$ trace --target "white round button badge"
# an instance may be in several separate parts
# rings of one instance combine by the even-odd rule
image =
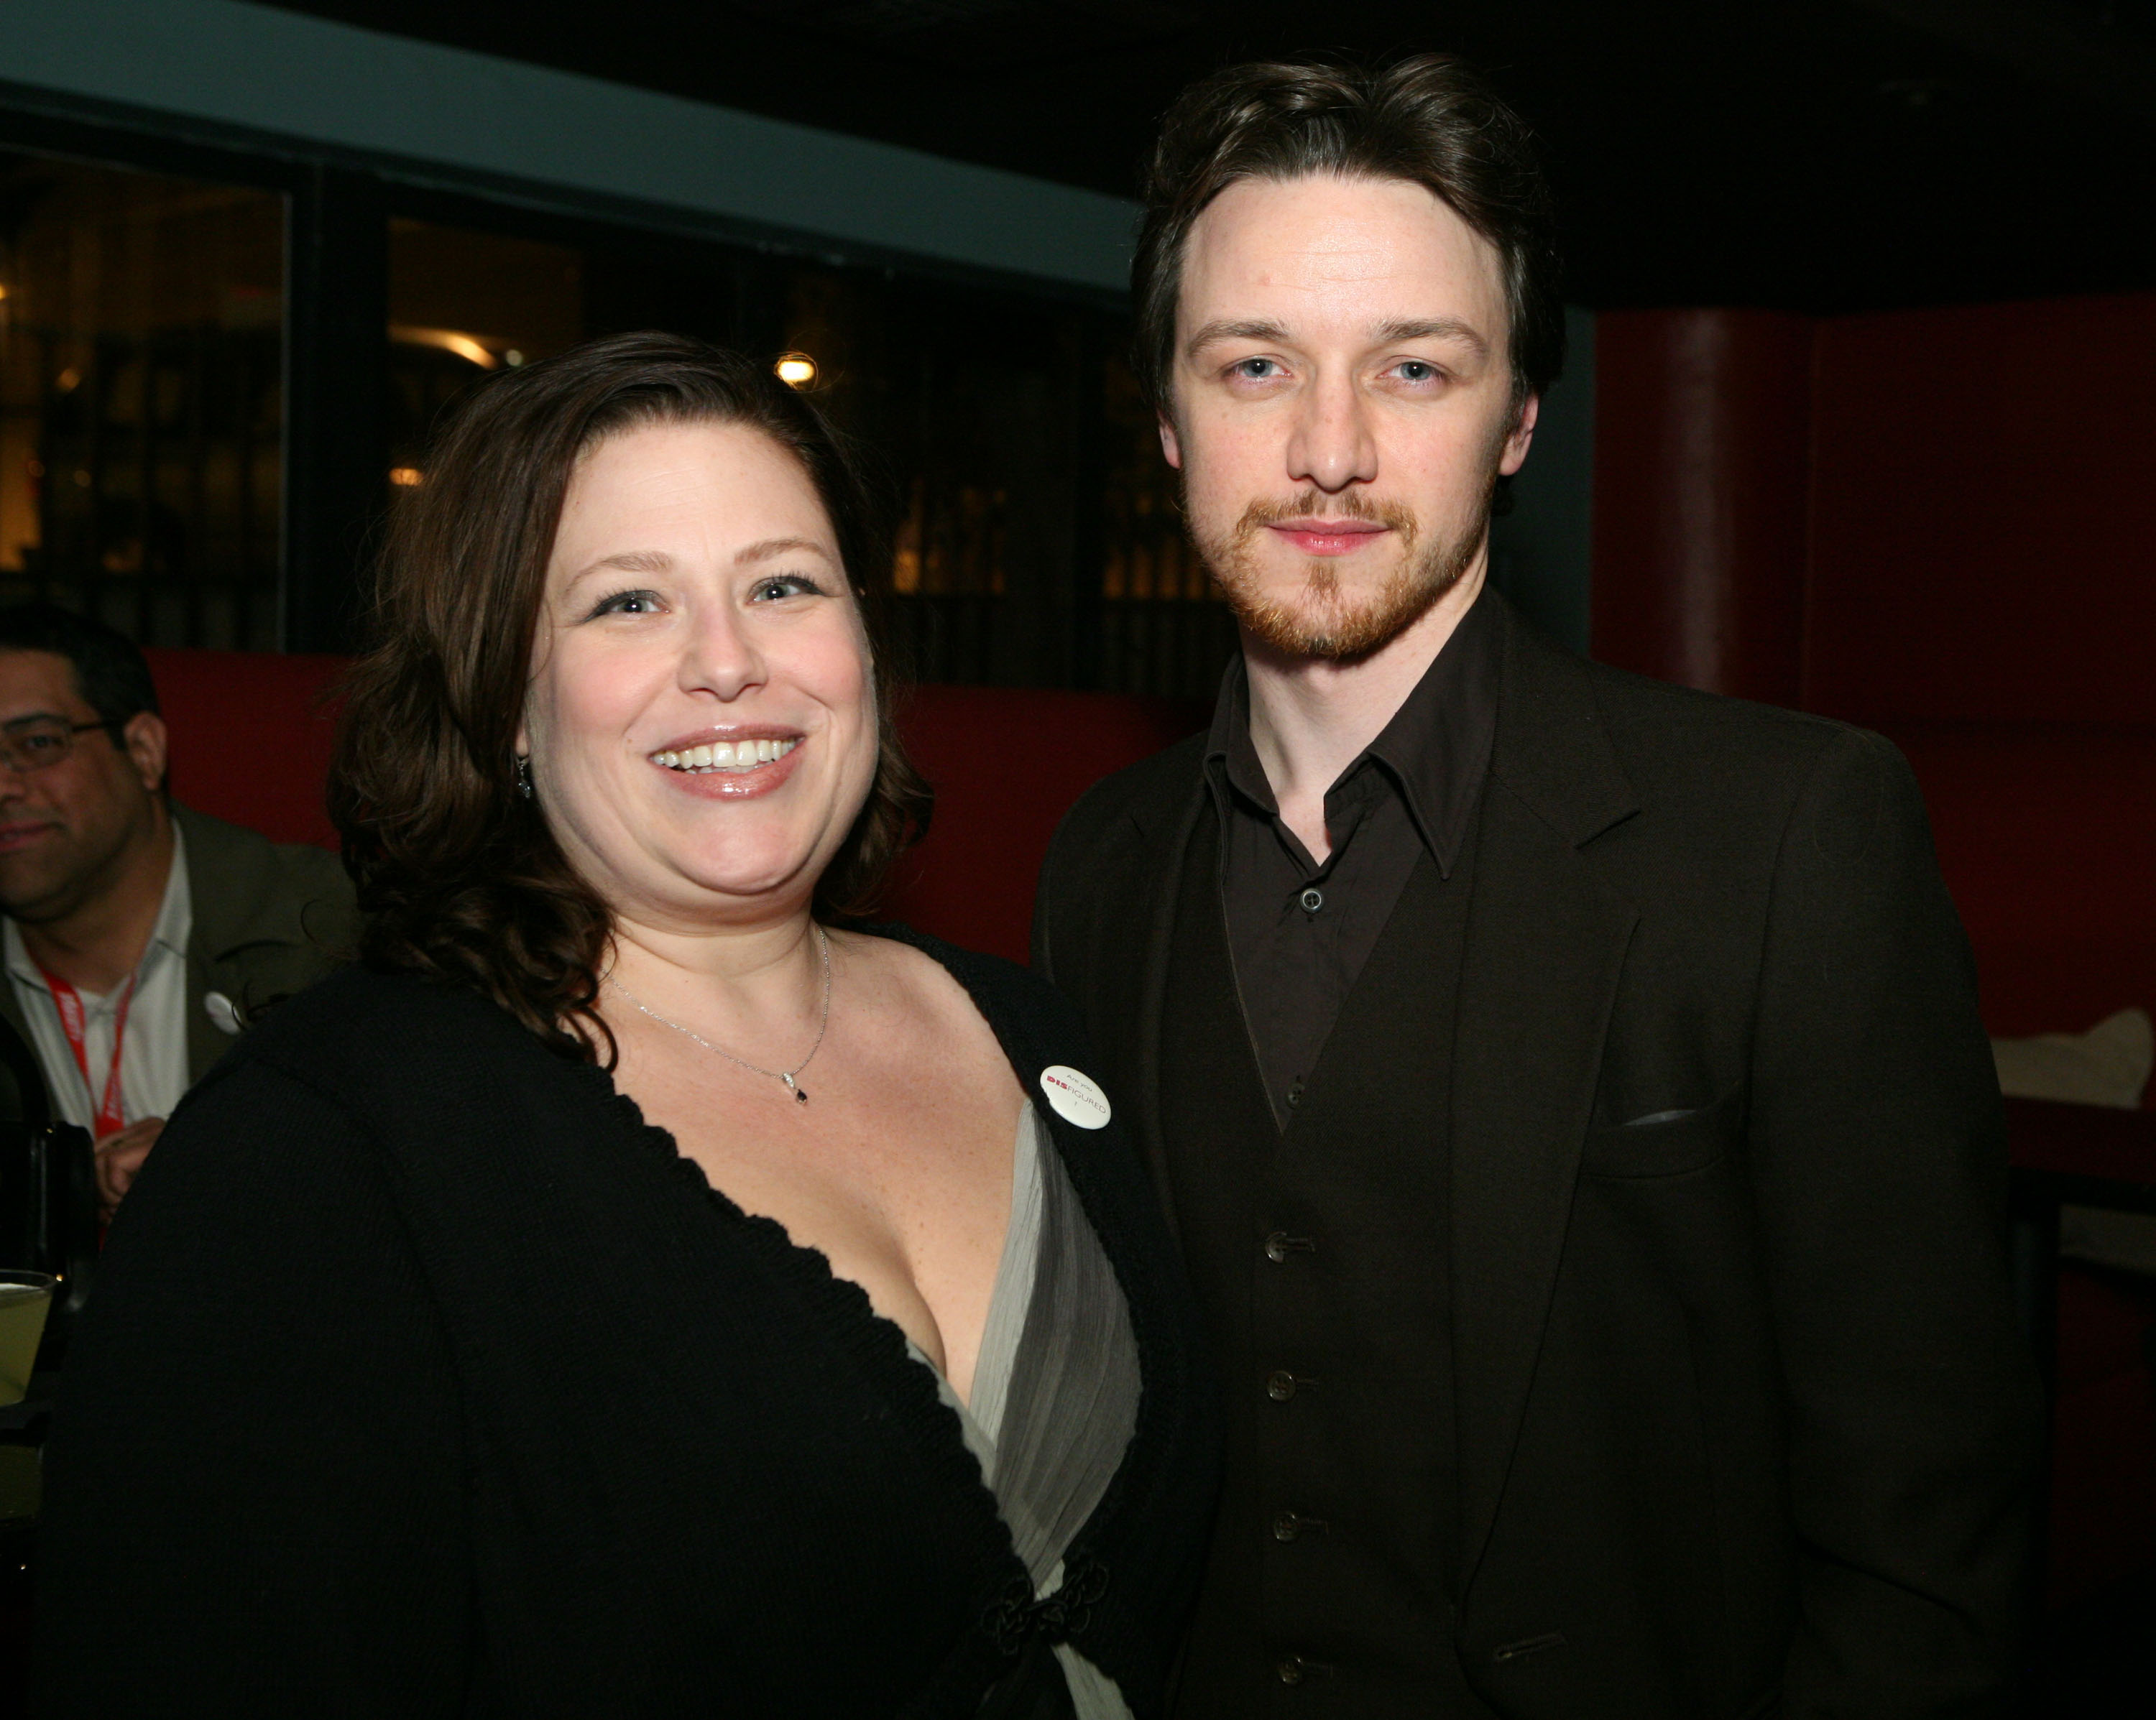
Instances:
[[[223,993],[213,991],[205,993],[203,1000],[207,1014],[216,1026],[228,1036],[238,1036],[242,1032],[244,1025],[236,1006]]]
[[[1052,1108],[1065,1120],[1079,1127],[1092,1129],[1106,1126],[1112,1112],[1106,1096],[1096,1082],[1070,1066],[1055,1065],[1044,1068],[1039,1082]]]

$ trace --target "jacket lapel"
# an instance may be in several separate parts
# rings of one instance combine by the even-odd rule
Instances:
[[[249,995],[249,979],[267,954],[272,964],[286,951],[308,947],[307,896],[277,873],[270,846],[261,838],[174,802],[172,813],[186,842],[192,922],[186,965],[186,1027],[190,1084],[203,1078],[231,1047],[234,1038],[218,1026],[205,1009],[205,996],[212,991],[223,991],[243,1011],[261,1001]]]
[[[186,965],[186,1033],[189,1085],[199,1081],[218,1060],[231,1044],[231,1039],[215,1026],[206,1008],[205,997],[213,988],[207,976],[208,964],[198,948],[190,948]]]
[[[1584,665],[1531,633],[1507,613],[1505,664],[1464,957],[1453,1074],[1451,1257],[1463,1576],[1471,1581],[1494,1521],[1520,1427],[1563,1239],[1580,1154],[1589,1124],[1609,1016],[1636,914],[1604,884],[1584,847],[1637,806],[1599,715]]]
[[[187,844],[191,920],[186,966],[186,1032],[189,1085],[201,1080],[233,1042],[211,1020],[203,1001],[207,993],[219,987],[213,970],[250,931],[234,907],[262,893],[264,884],[245,851],[234,852],[225,827],[175,802],[172,811]]]

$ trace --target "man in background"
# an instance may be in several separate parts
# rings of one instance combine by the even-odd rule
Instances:
[[[1942,1717],[2004,1711],[2025,1587],[2041,1421],[2004,1270],[2004,1128],[1967,946],[1935,864],[1916,784],[1890,745],[1845,725],[1645,681],[1588,663],[1536,634],[1486,585],[1492,492],[1522,463],[1563,346],[1548,204],[1522,123],[1457,61],[1424,56],[1378,71],[1322,64],[1235,67],[1185,92],[1163,122],[1134,270],[1138,358],[1194,539],[1235,608],[1243,637],[1209,731],[1096,786],[1069,816],[1043,868],[1034,960],[1085,1012],[1115,1103],[1149,1154],[1217,1344],[1229,1421],[1223,1505],[1183,1675],[1179,1715],[1717,1720],[1763,1715]]]
[[[89,1129],[95,1143],[100,1198],[109,1213],[124,1196],[172,1108],[258,1010],[326,974],[352,931],[352,888],[336,856],[316,847],[287,846],[171,802],[166,792],[167,733],[141,653],[110,627],[53,607],[37,605],[0,610],[0,907],[7,983],[0,991],[0,1015],[37,1052],[56,1115]],[[236,747],[275,746],[274,734],[229,736]]]

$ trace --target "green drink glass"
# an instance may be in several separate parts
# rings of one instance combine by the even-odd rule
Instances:
[[[50,1275],[7,1268],[0,1271],[0,1405],[18,1404],[25,1395],[41,1341],[56,1281]]]

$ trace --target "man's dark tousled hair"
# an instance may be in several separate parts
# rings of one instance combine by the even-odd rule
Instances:
[[[1476,71],[1454,56],[1427,54],[1375,69],[1339,59],[1240,64],[1218,72],[1188,88],[1169,109],[1142,181],[1144,213],[1133,263],[1134,365],[1150,404],[1164,414],[1171,412],[1176,316],[1183,253],[1195,219],[1222,191],[1245,178],[1284,181],[1313,176],[1402,180],[1424,186],[1496,249],[1504,280],[1515,406],[1544,391],[1560,374],[1565,346],[1553,204],[1527,125]]]
[[[652,424],[742,425],[768,436],[801,463],[824,504],[870,632],[880,724],[878,765],[868,801],[815,891],[819,914],[844,919],[867,912],[894,858],[927,828],[932,796],[906,758],[893,724],[894,673],[880,641],[880,593],[889,576],[885,514],[850,447],[810,401],[742,355],[681,337],[649,332],[611,337],[490,378],[454,414],[393,520],[377,575],[372,646],[349,673],[328,798],[362,912],[359,958],[377,969],[418,974],[485,995],[564,1057],[611,1063],[614,1043],[595,1006],[611,926],[608,908],[562,854],[536,803],[520,792],[514,756],[553,542],[571,476],[580,456],[613,434]]]
[[[79,694],[114,732],[140,712],[160,713],[159,699],[147,664],[138,646],[108,625],[50,604],[37,603],[0,608],[0,650],[43,652],[62,658],[70,663]]]

